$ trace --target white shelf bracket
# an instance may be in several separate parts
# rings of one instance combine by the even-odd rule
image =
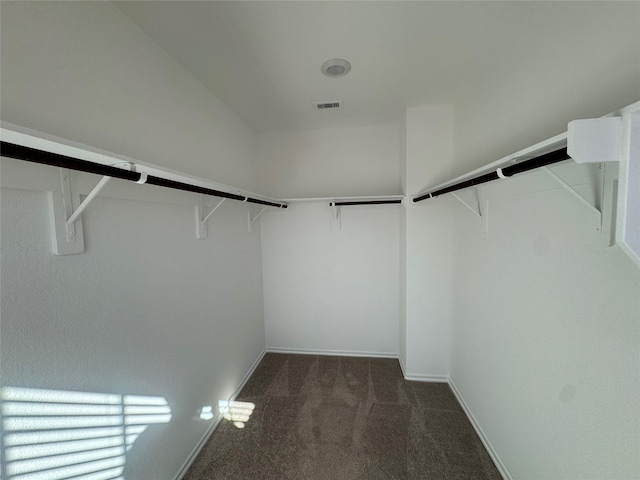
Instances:
[[[251,232],[253,231],[253,224],[268,207],[266,206],[261,209],[259,213],[252,218],[251,215],[251,211],[248,211],[248,231]]]
[[[62,192],[49,192],[50,215],[52,228],[52,247],[55,255],[65,255],[76,254],[84,252],[83,228],[81,215],[113,177],[103,176],[81,203],[79,194],[73,193],[71,185],[71,170],[60,168]],[[123,162],[112,165],[114,166],[135,172],[135,165],[128,162]],[[78,206],[74,211],[74,205]]]
[[[206,222],[217,210],[221,205],[225,202],[226,198],[223,198],[209,213],[205,215],[206,208],[204,204],[204,196],[200,195],[199,203],[195,207],[196,235],[196,239],[205,239],[208,235],[208,231]]]
[[[341,230],[341,210],[339,206],[337,206],[335,201],[334,201],[330,203],[330,206],[332,210],[332,230],[339,231]]]
[[[573,196],[590,211],[595,214],[598,215],[599,221],[597,228],[598,231],[602,231],[602,223],[603,219],[602,208],[602,197],[600,200],[601,209],[599,209],[590,202],[571,186],[555,173],[547,167],[542,167],[543,172],[544,171],[562,187]],[[603,196],[604,186],[604,171],[602,163],[599,167],[601,172],[603,184],[600,189],[600,195]]]
[[[608,179],[606,173],[606,163],[600,163],[599,168],[599,172],[601,177],[601,181],[599,193],[599,209],[596,209],[600,212],[599,217],[599,224],[597,228],[597,232],[603,232],[604,229],[605,215],[606,210],[610,216],[612,213],[613,202],[611,202],[611,205],[606,205],[605,201],[605,197],[608,191],[609,184]]]
[[[52,227],[53,252],[57,255],[65,255],[81,253],[84,251],[84,245],[81,215],[104,187],[113,177],[103,176],[97,184],[81,203],[80,197],[72,192],[69,169],[61,169],[62,193],[50,192],[49,196]],[[74,204],[80,204],[74,211]]]
[[[76,220],[89,205],[94,199],[97,195],[106,185],[110,181],[112,177],[104,176],[86,197],[78,207],[71,215],[67,220],[66,223],[68,227],[72,227]]]
[[[461,197],[455,193],[451,195],[461,203],[479,219],[483,231],[483,235],[488,235],[488,206],[489,202],[488,198],[481,202],[479,188],[475,188],[475,206],[466,201]]]
[[[482,216],[480,205],[478,201],[476,202],[476,206],[475,208],[455,193],[451,194],[477,217],[481,220]]]

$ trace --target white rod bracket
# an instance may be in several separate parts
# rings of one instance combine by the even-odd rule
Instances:
[[[250,234],[253,230],[253,224],[268,207],[264,206],[256,216],[252,218],[251,215],[251,211],[248,211],[248,230]]]
[[[75,211],[68,218],[66,222],[67,226],[72,226],[76,220],[89,205],[97,195],[106,185],[110,181],[112,177],[104,176],[85,198]]]
[[[477,217],[481,220],[482,218],[482,213],[481,211],[479,202],[477,203],[476,208],[475,208],[455,193],[452,192],[452,196],[455,198],[460,202],[468,209]]]
[[[332,217],[331,215],[332,221],[332,230],[336,231],[340,231],[341,229],[341,210],[339,206],[337,206],[335,201],[334,201],[330,203],[330,205],[332,209]]]
[[[223,198],[209,213],[205,215],[206,208],[204,202],[204,196],[200,194],[199,203],[195,207],[196,235],[196,239],[202,239],[207,238],[208,234],[207,223],[206,225],[207,220],[211,217],[224,202],[227,198]]]
[[[489,198],[485,198],[483,202],[480,197],[480,189],[476,187],[475,191],[476,205],[475,207],[471,204],[466,201],[457,194],[452,192],[452,196],[458,200],[461,203],[479,219],[481,227],[482,227],[483,235],[487,235],[489,230],[488,221]]]
[[[602,230],[602,210],[597,208],[570,185],[550,169],[546,166],[541,168],[562,187],[594,214],[598,215],[599,221],[597,228],[598,232]],[[604,189],[602,185],[599,194],[602,196]],[[603,181],[604,183],[604,173],[602,173]],[[602,198],[599,204],[602,205]],[[602,165],[600,165],[600,169],[602,170]]]
[[[54,254],[59,255],[77,254],[84,252],[84,244],[81,215],[112,178],[104,175],[87,196],[80,203],[80,195],[72,193],[70,169],[60,168],[62,192],[49,192],[50,211],[52,228],[52,243]],[[112,166],[132,171],[135,171],[135,165],[129,162],[120,162]],[[78,207],[74,210],[76,203]]]
[[[65,255],[76,254],[84,252],[84,243],[82,223],[82,219],[77,214],[71,222],[73,214],[73,203],[80,204],[80,199],[78,194],[73,194],[71,189],[70,170],[66,169],[61,169],[61,192],[49,192],[48,197],[50,212],[52,240],[52,250],[55,255]]]

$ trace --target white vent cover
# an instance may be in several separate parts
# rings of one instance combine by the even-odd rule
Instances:
[[[335,100],[337,101],[317,102],[313,102],[314,107],[318,110],[335,109],[340,108],[344,105],[343,104],[342,100]]]

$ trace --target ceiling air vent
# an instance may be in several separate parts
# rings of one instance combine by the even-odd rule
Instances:
[[[340,108],[341,108],[343,103],[341,99],[336,101],[324,102],[313,102],[313,104],[317,110],[335,109]]]

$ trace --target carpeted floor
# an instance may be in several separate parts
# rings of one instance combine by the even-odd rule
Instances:
[[[255,409],[243,428],[237,428],[232,421],[223,420],[186,475],[185,480],[286,480],[348,480],[435,479],[440,480],[501,479],[498,472],[447,384],[404,381],[397,359],[391,359],[267,354],[236,400],[255,404]]]

